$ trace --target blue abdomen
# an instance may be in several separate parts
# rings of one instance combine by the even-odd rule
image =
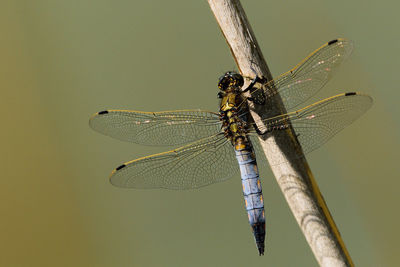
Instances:
[[[265,220],[263,198],[261,185],[255,155],[250,142],[242,149],[235,148],[236,157],[238,161],[240,168],[243,191],[246,208],[250,225],[251,225],[260,255],[264,254],[265,226]]]

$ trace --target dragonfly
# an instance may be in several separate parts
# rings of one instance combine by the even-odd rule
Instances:
[[[90,127],[103,134],[121,140],[146,145],[156,145],[161,146],[180,145],[179,148],[129,161],[114,169],[109,177],[112,185],[124,188],[152,189],[159,188],[181,190],[198,188],[226,180],[240,173],[246,210],[259,255],[263,255],[265,248],[265,214],[262,190],[257,162],[257,158],[261,161],[257,147],[259,147],[257,136],[273,135],[291,128],[303,150],[301,156],[319,147],[341,130],[352,123],[372,106],[372,98],[365,94],[354,92],[338,94],[294,111],[290,111],[317,93],[331,78],[333,73],[351,53],[353,46],[351,41],[344,39],[335,39],[323,45],[312,53],[291,70],[270,81],[257,77],[252,79],[235,72],[228,72],[221,76],[218,83],[220,103],[218,112],[199,110],[181,110],[157,112],[147,112],[127,110],[106,110],[95,113],[89,120]],[[267,110],[278,97],[284,103],[287,113],[261,119],[264,126],[262,133],[249,114],[249,102]],[[251,80],[250,85],[244,87],[244,78]]]

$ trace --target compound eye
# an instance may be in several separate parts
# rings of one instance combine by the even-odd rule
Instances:
[[[219,81],[218,86],[219,89],[223,91],[224,91],[229,87],[231,83],[231,79],[230,77],[222,76]]]
[[[240,87],[242,87],[244,83],[244,81],[243,77],[239,74],[235,74],[233,77],[234,81],[234,85]]]

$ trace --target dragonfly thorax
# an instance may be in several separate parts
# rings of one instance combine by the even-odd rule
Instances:
[[[232,92],[224,93],[224,94],[221,100],[220,109],[220,119],[222,122],[222,127],[225,135],[232,143],[234,145],[236,144],[238,139],[246,140],[246,122],[242,120],[239,116],[241,113],[241,109],[243,101],[242,97],[240,93]]]

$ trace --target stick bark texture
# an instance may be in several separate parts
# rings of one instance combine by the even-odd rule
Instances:
[[[287,201],[292,212],[300,227],[320,266],[354,266],[350,256],[343,242],[338,230],[319,190],[305,157],[297,157],[301,148],[292,129],[281,131],[267,138],[260,136],[259,140],[276,179]],[[250,25],[239,0],[208,0],[210,7],[227,42],[241,74],[246,77],[254,78],[256,74],[271,81],[272,76],[262,54]],[[249,101],[250,109],[254,120],[259,125],[262,118],[284,113],[285,109],[281,100],[277,100],[272,107],[264,108],[255,106]],[[262,124],[258,127],[262,129]]]

